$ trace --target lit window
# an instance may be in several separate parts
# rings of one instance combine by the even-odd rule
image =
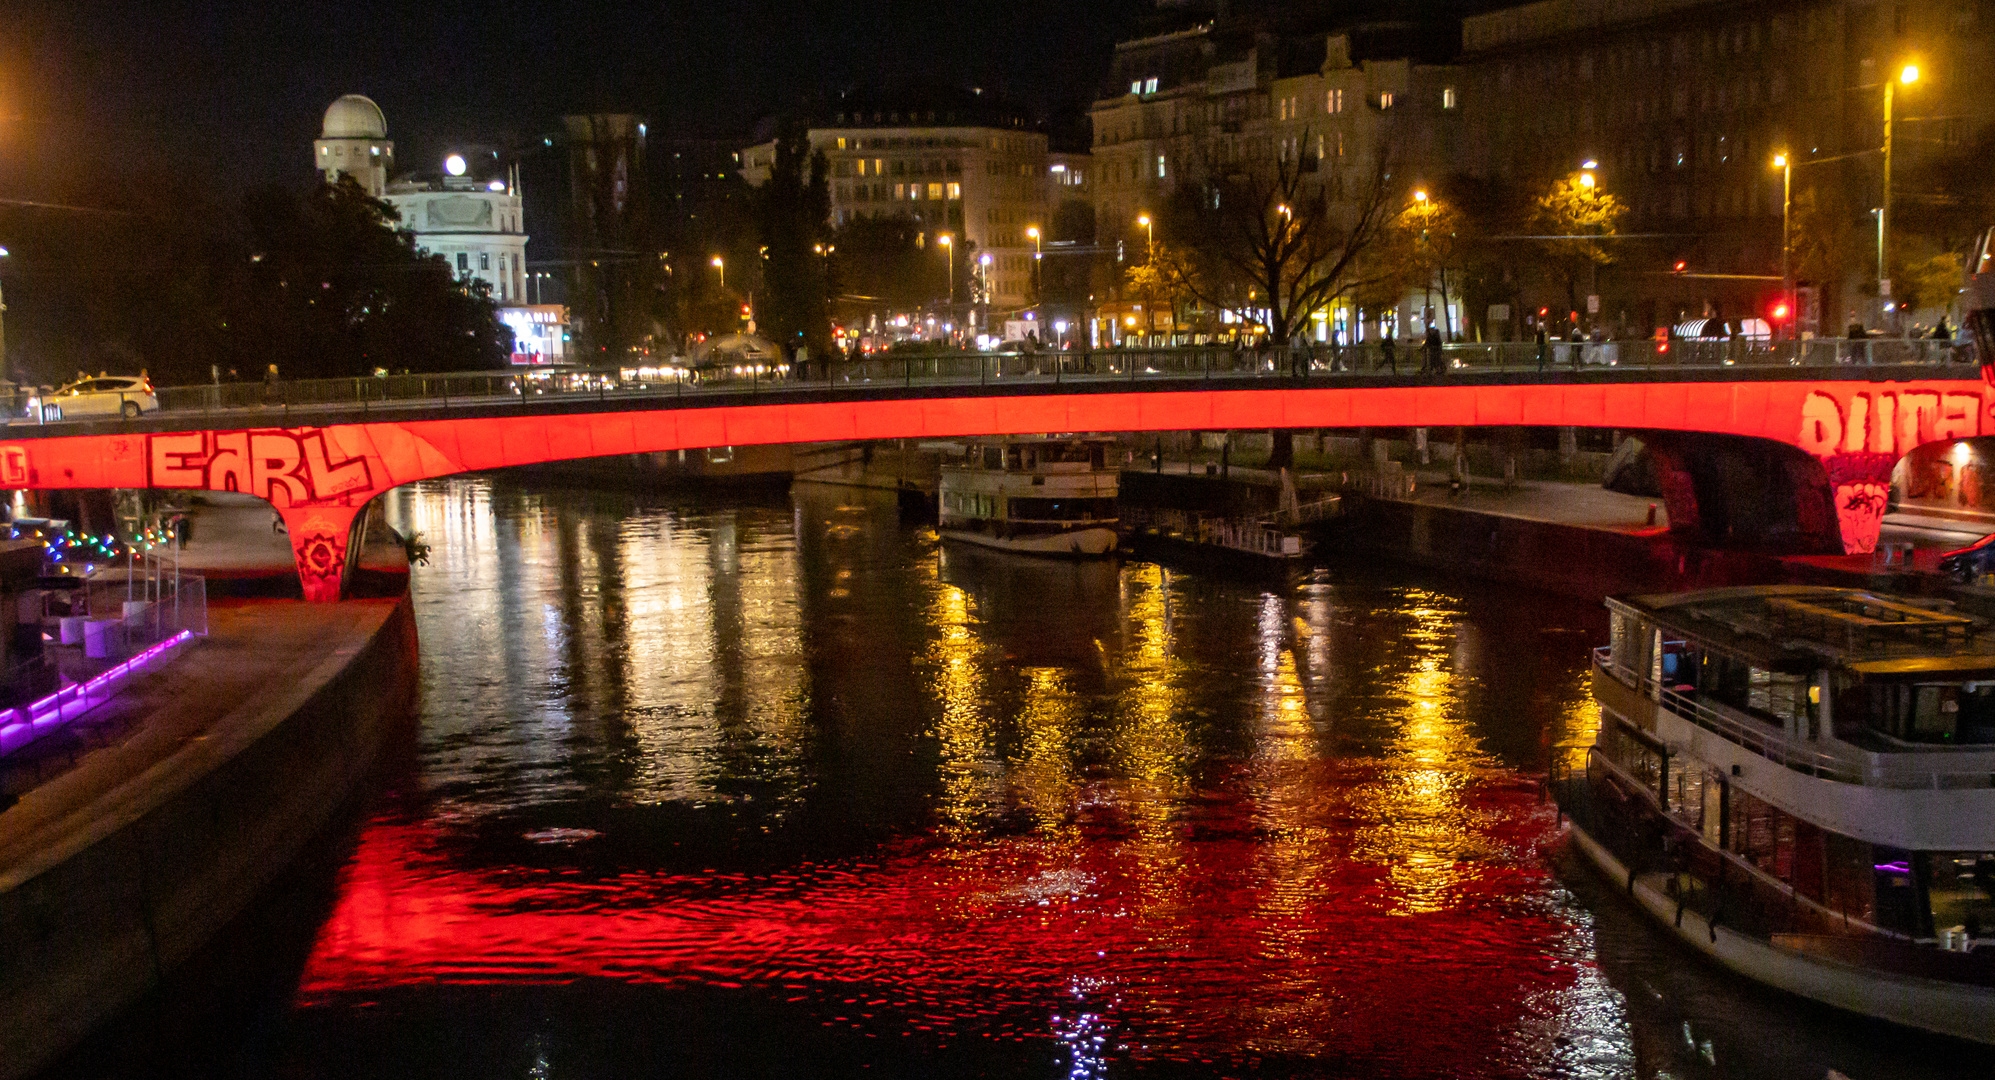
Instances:
[[[1144,84],[1144,93],[1154,94],[1158,90],[1159,80],[1155,77],[1150,77]]]
[[[927,186],[927,197],[931,200],[942,200],[944,193],[944,185],[941,183],[929,183]]]
[[[480,253],[479,258],[479,270],[491,270],[489,253]]]
[[[1160,179],[1165,178],[1167,174],[1166,165],[1166,159],[1164,155],[1158,155],[1156,158],[1156,177]]]
[[[1391,108],[1394,100],[1394,96],[1392,92],[1381,92],[1379,96],[1379,108],[1383,110]]]
[[[951,200],[960,200],[962,197],[962,188],[960,183],[951,182],[947,186],[947,197]]]
[[[1445,109],[1453,109],[1457,107],[1458,103],[1457,90],[1453,87],[1447,87],[1443,89],[1442,98],[1442,107]]]
[[[847,149],[847,139],[843,137],[836,138],[836,145],[837,149],[842,151]]]
[[[1142,91],[1142,84],[1141,80],[1137,80],[1131,82],[1130,91],[1131,94],[1140,94]]]
[[[1343,109],[1343,93],[1341,89],[1332,89],[1328,91],[1326,102],[1326,111],[1332,114],[1341,113]]]
[[[381,153],[381,148],[377,146],[370,148],[373,155],[377,156]]]

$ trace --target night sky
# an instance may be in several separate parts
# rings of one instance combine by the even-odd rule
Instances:
[[[747,133],[757,117],[858,80],[886,76],[942,77],[994,87],[1043,114],[1084,104],[1105,69],[1112,42],[1132,31],[1148,0],[862,0],[611,3],[604,0],[158,0],[12,0],[0,9],[0,198],[65,200],[172,173],[224,192],[267,181],[308,182],[311,145],[324,107],[342,92],[363,92],[383,106],[403,169],[427,163],[451,143],[524,141],[556,129],[562,112],[592,109],[640,112],[662,133],[732,138]]]

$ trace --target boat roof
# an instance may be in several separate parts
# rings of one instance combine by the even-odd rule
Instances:
[[[1983,671],[1995,674],[1995,632],[1985,620],[1962,613],[1946,600],[1902,596],[1870,590],[1806,585],[1777,585],[1711,589],[1608,599],[1610,609],[1641,615],[1663,628],[1771,670],[1804,671],[1829,665],[1872,676],[1942,675],[1952,678]]]

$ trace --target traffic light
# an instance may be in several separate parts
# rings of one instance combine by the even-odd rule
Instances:
[[[1680,260],[1674,263],[1672,269],[1672,273],[1679,274],[1687,273],[1687,262]]]
[[[1776,323],[1784,322],[1789,317],[1790,311],[1788,305],[1784,302],[1776,302],[1771,309],[1770,314],[1772,321]]]

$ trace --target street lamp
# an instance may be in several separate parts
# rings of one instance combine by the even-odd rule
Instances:
[[[1799,325],[1795,317],[1797,306],[1795,300],[1793,282],[1790,271],[1790,249],[1791,179],[1792,165],[1788,154],[1782,152],[1774,157],[1773,166],[1783,171],[1783,204],[1781,261],[1782,297],[1790,319],[1790,327]]]
[[[10,370],[7,365],[4,329],[4,314],[6,310],[4,299],[4,291],[0,291],[0,378],[6,377]],[[10,254],[5,247],[0,247],[0,259],[6,258]]]
[[[945,250],[945,259],[948,275],[948,293],[947,304],[953,318],[954,287],[953,282],[953,235],[944,232],[937,237],[938,242]]]
[[[1920,71],[1916,64],[1906,63],[1901,69],[1896,79],[1887,78],[1884,83],[1882,198],[1878,216],[1878,271],[1880,303],[1886,303],[1889,293],[1887,253],[1889,213],[1891,198],[1894,96],[1895,86],[1899,84],[1909,86],[1919,81]]]
[[[1137,223],[1146,229],[1147,241],[1147,256],[1150,261],[1154,261],[1154,224],[1149,214],[1145,213],[1138,216]]]
[[[710,264],[718,271],[720,288],[725,292],[725,275],[724,260],[722,256],[718,255],[713,255],[710,260]]]
[[[1036,309],[1041,299],[1041,261],[1043,257],[1041,230],[1035,225],[1029,225],[1026,230],[1026,235],[1033,240],[1035,249],[1032,278],[1032,299]]]

